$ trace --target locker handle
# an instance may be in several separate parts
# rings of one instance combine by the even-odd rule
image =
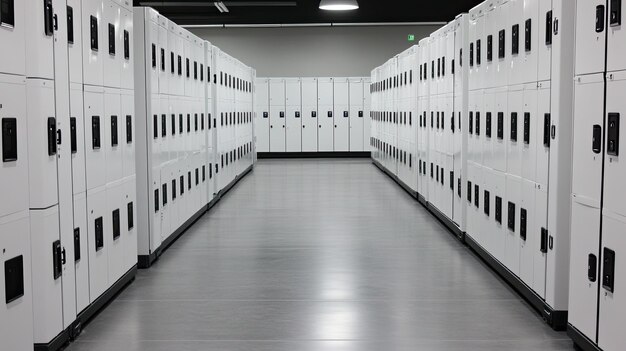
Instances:
[[[62,269],[61,267],[63,263],[62,264],[61,249],[61,244],[59,240],[57,240],[52,243],[53,259],[53,276],[54,280],[58,279],[61,275],[62,273]]]
[[[615,251],[605,247],[603,250],[603,268],[602,283],[602,287],[609,292],[612,293],[614,292],[615,268]]]
[[[65,247],[63,247],[61,253],[61,262],[64,266],[66,263],[66,251]]]
[[[620,113],[609,113],[608,116],[607,142],[607,154],[613,156],[619,156],[619,137]]]
[[[612,27],[621,25],[621,0],[611,0],[610,5],[611,6],[610,13],[610,26]]]
[[[62,143],[62,133],[60,129],[59,128],[56,132],[56,139],[57,145],[61,145]]]
[[[551,114],[549,113],[545,113],[544,116],[544,123],[543,138],[543,142],[544,146],[549,148],[550,146],[550,136],[551,118]]]
[[[603,5],[600,5],[596,6],[596,24],[595,29],[596,33],[600,33],[604,31],[605,27],[605,6]]]
[[[602,131],[602,129],[600,125],[595,125],[593,126],[592,145],[592,149],[594,153],[599,154],[601,151]]]
[[[548,251],[548,233],[546,228],[541,228],[541,237],[540,248],[540,252],[545,253],[549,252]]]
[[[50,156],[55,155],[57,150],[56,145],[57,145],[56,126],[56,121],[54,117],[49,117],[47,120],[48,145],[48,155]]]
[[[588,257],[588,278],[590,282],[596,282],[597,278],[597,257],[593,254],[589,254]]]
[[[545,43],[547,45],[551,45],[552,43],[552,11],[548,11],[546,14],[546,24]]]
[[[53,16],[53,26],[55,31],[58,31],[58,16],[59,15],[55,14]]]
[[[50,36],[53,35],[54,25],[54,17],[52,5],[52,0],[44,0],[44,32],[46,36]]]

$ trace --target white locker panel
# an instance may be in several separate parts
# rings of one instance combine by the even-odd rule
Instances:
[[[551,76],[552,43],[553,38],[552,31],[553,26],[552,3],[551,1],[539,1],[539,12],[538,25],[533,25],[539,29],[538,31],[539,35],[537,46],[538,50],[537,54],[538,70],[538,80],[541,81],[549,80]]]
[[[607,85],[606,108],[607,114],[605,126],[605,143],[604,198],[603,202],[604,210],[620,216],[626,216],[626,204],[623,202],[626,197],[626,189],[624,189],[623,181],[626,174],[626,166],[620,158],[625,152],[622,144],[619,143],[620,135],[626,135],[626,123],[620,123],[621,116],[626,113],[626,101],[624,101],[624,92],[626,88],[626,72],[619,72],[609,74]]]
[[[495,91],[495,107],[494,114],[492,115],[494,126],[492,133],[495,137],[492,158],[493,156],[493,165],[494,169],[504,172],[507,170],[507,145],[510,139],[510,135],[507,135],[507,131],[510,134],[510,128],[507,127],[507,123],[510,124],[510,112],[507,99],[508,95],[507,88],[502,88]]]
[[[92,85],[102,85],[103,83],[104,62],[107,51],[107,33],[104,28],[107,26],[104,14],[103,1],[95,0],[82,1],[82,12],[83,54],[83,79],[85,84]]]
[[[512,273],[519,276],[520,268],[520,241],[519,237],[520,227],[520,210],[522,202],[522,178],[507,174],[506,179],[506,195],[503,200],[502,208],[506,229],[506,234],[504,264]]]
[[[363,95],[364,93],[363,112],[363,124],[364,134],[363,138],[364,142],[364,146],[363,151],[370,151],[370,147],[371,127],[372,120],[371,119],[371,110],[372,112],[371,103],[371,98],[370,87],[371,81],[368,77],[364,80]],[[415,113],[415,117],[414,124],[417,128],[417,113]],[[417,80],[417,77],[413,78]],[[417,82],[413,83],[417,85]]]
[[[24,75],[26,71],[26,52],[25,43],[26,33],[25,29],[34,19],[25,19],[25,8],[31,9],[32,4],[27,5],[27,1],[11,1],[13,11],[0,19],[0,40],[6,48],[11,48],[12,54],[0,56],[0,73],[5,73],[19,75]],[[28,17],[37,17],[40,15],[32,16],[33,12],[28,12],[32,15]]]
[[[497,117],[495,97],[495,90],[491,89],[484,91],[483,109],[484,113],[484,126],[483,159],[483,163],[486,167],[495,168],[494,148],[496,147],[497,133]]]
[[[62,308],[63,304],[61,270],[63,269],[59,265],[59,255],[62,255],[62,245],[59,239],[59,209],[57,205],[46,209],[30,211],[30,228],[32,264],[33,299],[34,343],[48,343],[63,330],[63,317]]]
[[[285,152],[286,131],[285,114],[285,84],[283,79],[269,79],[269,85],[270,109],[269,113],[270,123],[270,152]]]
[[[536,180],[540,188],[547,189],[548,185],[550,152],[550,141],[551,109],[550,107],[551,101],[550,82],[542,82],[538,84],[537,109],[537,116],[535,122],[535,130],[536,130],[534,139],[537,151],[536,162]],[[533,138],[532,133],[531,135],[531,141]]]
[[[74,194],[73,200],[74,214],[74,231],[75,239],[79,244],[79,250],[74,252],[74,257],[67,257],[69,262],[74,262],[76,282],[76,312],[80,313],[90,304],[89,283],[89,243],[87,229],[87,203],[86,192]],[[135,256],[137,254],[135,248]]]
[[[70,115],[71,133],[70,137],[72,160],[72,171],[73,193],[78,194],[86,191],[85,158],[85,125],[83,101],[83,92],[82,85],[73,83],[70,92]]]
[[[576,2],[576,31],[575,38],[576,42],[575,46],[576,50],[575,61],[575,75],[598,73],[603,72],[605,67],[605,60],[607,27],[605,11],[607,0],[584,0]],[[601,15],[602,21],[597,20]]]
[[[135,58],[134,54],[133,35],[134,37],[133,26],[133,18],[132,7],[126,8],[122,6],[120,12],[120,18],[119,49],[121,60],[121,87],[124,89],[134,89],[134,70],[133,63]]]
[[[349,101],[350,105],[349,112],[350,131],[349,138],[350,143],[349,147],[349,151],[365,151],[365,144],[370,141],[364,139],[365,134],[364,127],[364,120],[370,117],[365,114],[364,107],[364,89],[369,88],[364,86],[363,79],[349,79]]]
[[[135,144],[136,140],[135,135],[135,121],[134,98],[133,91],[127,90],[122,90],[121,99],[121,121],[119,121],[121,127],[123,131],[121,135],[120,143],[122,144],[123,166],[123,173],[124,177],[135,175]]]
[[[6,199],[11,199],[11,201],[0,201],[0,217],[29,208],[28,181],[29,167],[28,154],[28,128],[30,121],[27,117],[25,80],[21,78],[2,75],[0,79],[0,103],[2,107],[0,111],[0,118],[2,125],[2,159],[0,165],[0,191]]]
[[[30,198],[30,207],[42,209],[50,207],[58,202],[57,189],[57,120],[55,110],[55,99],[53,81],[37,79],[28,79],[26,87],[27,93],[28,136],[28,150]]]
[[[621,350],[626,342],[622,327],[626,321],[626,317],[623,312],[626,308],[625,287],[624,281],[626,264],[622,257],[620,250],[626,246],[626,238],[624,234],[626,231],[626,218],[622,216],[616,216],[607,214],[603,216],[602,254],[602,268],[598,328],[598,344],[604,351],[616,351]]]
[[[522,86],[517,86],[509,89],[508,100],[509,115],[505,116],[504,137],[507,142],[507,152],[506,156],[507,164],[507,173],[517,176],[521,176],[522,168],[522,151],[523,137],[522,137],[524,114],[523,104],[524,92]]]
[[[318,151],[322,152],[333,151],[333,131],[334,127],[333,108],[333,78],[318,78],[318,88],[317,86],[318,96]]]
[[[0,263],[4,267],[10,268],[14,276],[5,276],[6,268],[0,270],[0,280],[3,286],[0,290],[0,301],[6,302],[0,305],[0,338],[6,350],[28,350],[33,348],[33,294],[31,272],[31,245],[28,211],[22,211],[12,215],[0,217],[0,245],[3,249],[0,253]],[[7,281],[21,281],[23,284],[5,285]]]
[[[108,248],[106,245],[108,239],[104,239],[111,234],[111,217],[107,210],[106,187],[101,187],[87,191],[87,228],[88,237],[87,241],[89,248],[89,269],[90,291],[90,302],[94,301],[109,287],[108,274]]]
[[[122,216],[122,233],[125,233],[124,252],[124,264],[125,272],[137,264],[137,215],[136,186],[136,180],[135,176],[127,177],[124,183],[124,195],[121,208]]]
[[[350,122],[349,99],[349,84],[347,78],[334,78],[333,96],[334,108],[334,151],[349,151],[349,132]]]
[[[82,22],[83,18],[82,13],[82,0],[67,0],[68,31],[68,45],[69,65],[70,83],[83,83],[83,41]]]
[[[25,11],[26,25],[29,30],[25,31],[25,36],[20,40],[26,40],[25,52],[26,76],[43,79],[54,79],[54,40],[55,32],[53,24],[53,18],[57,15],[64,19],[65,10],[58,9],[63,2],[63,8],[65,8],[65,1],[56,0],[45,3],[40,1],[30,0],[28,1],[22,1],[26,7]],[[14,41],[9,43],[16,44],[17,48],[25,46]],[[62,13],[54,14],[55,9]]]
[[[108,256],[108,281],[112,283],[118,280],[122,276],[125,271],[124,266],[124,245],[125,239],[123,233],[122,219],[125,215],[125,207],[122,207],[122,202],[124,191],[124,184],[121,180],[106,185],[106,210],[110,221],[109,226],[110,230],[109,235],[105,235],[105,246],[107,246]]]
[[[526,179],[522,179],[522,189],[520,207],[518,211],[520,218],[519,239],[520,237],[520,267],[519,276],[529,287],[533,288],[535,281],[534,257],[538,247],[540,247],[541,231],[535,231],[535,212],[536,200],[535,183]]]
[[[534,212],[535,219],[533,226],[529,226],[530,234],[533,235],[535,243],[532,248],[533,252],[534,281],[531,288],[541,297],[545,299],[546,291],[546,285],[547,253],[548,247],[546,246],[547,242],[541,240],[546,239],[542,236],[549,233],[543,231],[547,228],[548,218],[548,196],[547,189],[535,188],[535,202],[534,207],[527,209]]]
[[[85,145],[86,173],[87,177],[86,182],[88,190],[105,185],[106,181],[106,169],[104,127],[105,120],[104,107],[104,90],[100,88],[85,87],[84,96]]]
[[[302,116],[301,93],[301,88],[300,79],[296,78],[294,79],[285,79],[285,91],[286,115],[285,119],[286,125],[286,152],[302,152]]]
[[[301,83],[302,101],[302,152],[316,152],[318,149],[318,93],[317,78],[303,78]]]
[[[122,131],[126,128],[122,128],[122,124],[126,125],[121,112],[121,97],[119,89],[114,89],[106,88],[104,96],[104,138],[104,144],[106,164],[106,179],[107,183],[121,179],[123,176],[123,161],[122,146],[125,142],[125,135]]]
[[[539,144],[539,132],[537,120],[540,119],[537,108],[538,98],[538,91],[536,85],[531,83],[524,86],[523,101],[523,106],[520,123],[522,128],[518,132],[519,143],[521,146],[521,174],[522,178],[535,182],[537,178],[537,160],[538,153],[537,149]]]
[[[104,50],[103,75],[103,84],[108,87],[119,88],[121,84],[121,73],[122,61],[119,43],[119,35],[121,26],[120,11],[120,7],[118,3],[112,0],[103,0],[103,20],[101,24],[104,28],[104,35],[101,42],[103,44],[101,50]]]
[[[508,0],[497,0],[494,18],[496,22],[493,35],[494,47],[493,58],[496,62],[495,85],[497,87],[502,87],[508,85],[509,81],[511,58],[511,35],[512,29],[508,22],[510,13]]]

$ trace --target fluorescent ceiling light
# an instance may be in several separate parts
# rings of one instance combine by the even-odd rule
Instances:
[[[356,0],[320,0],[319,8],[323,10],[338,11],[354,10],[360,8]]]
[[[223,2],[215,2],[214,4],[216,8],[221,12],[219,13],[228,13],[229,11],[227,7],[225,6]]]

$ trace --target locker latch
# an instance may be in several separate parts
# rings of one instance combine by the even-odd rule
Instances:
[[[614,27],[615,26],[620,26],[621,24],[621,0],[611,0],[610,5],[610,26]]]
[[[520,212],[520,238],[525,241],[526,241],[527,235],[527,210],[521,207]]]
[[[344,119],[345,117],[349,117],[349,112],[348,111],[344,111],[343,114]]]
[[[601,152],[602,134],[602,129],[600,125],[595,125],[593,126],[592,145],[592,149],[594,153],[598,154]]]
[[[62,272],[62,253],[61,244],[59,240],[57,240],[52,243],[53,259],[53,274],[54,280],[58,279],[61,276]]]
[[[490,214],[490,192],[486,190],[484,190],[484,214],[487,216],[491,215]]]
[[[607,142],[607,154],[613,156],[619,156],[619,131],[620,113],[609,113],[608,116]]]
[[[602,286],[604,289],[612,293],[614,292],[615,266],[615,251],[605,247],[603,251],[603,265]]]
[[[362,118],[364,116],[364,112],[362,111],[358,111],[358,117]]]
[[[300,113],[301,112],[297,111],[295,113],[295,118],[300,118]]]
[[[605,25],[605,6],[603,5],[600,5],[596,6],[596,16],[595,29],[596,33],[600,33],[604,31]]]
[[[588,257],[588,278],[590,282],[596,282],[597,278],[597,257],[593,254],[589,254]]]
[[[94,224],[95,240],[96,252],[103,248],[104,244],[103,227],[103,217],[99,217],[95,219]]]
[[[548,251],[548,232],[546,228],[541,228],[541,235],[540,248],[540,252],[545,253],[549,252]]]
[[[71,153],[73,154],[77,153],[77,148],[76,121],[77,121],[75,117],[71,117],[70,120],[70,135]]]
[[[550,147],[550,136],[551,118],[551,114],[549,113],[545,113],[544,116],[544,122],[543,139],[543,143],[545,147]]]
[[[50,156],[55,155],[57,150],[56,146],[58,141],[57,142],[57,138],[56,119],[53,117],[49,117],[47,120],[47,124],[48,144],[48,155]]]
[[[515,217],[516,213],[515,208],[516,207],[514,203],[510,202],[508,202],[508,219],[507,223],[508,225],[508,229],[514,232],[515,232]]]
[[[3,162],[10,162],[18,160],[17,143],[17,118],[2,118],[2,158]]]
[[[54,27],[54,17],[52,4],[52,0],[44,0],[44,32],[46,36],[51,36],[53,35]]]
[[[547,45],[551,45],[552,43],[552,24],[553,20],[552,11],[548,11],[546,14],[546,24],[545,43]]]

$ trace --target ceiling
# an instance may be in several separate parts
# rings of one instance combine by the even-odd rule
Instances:
[[[165,16],[181,25],[234,24],[283,24],[306,23],[366,23],[409,22],[447,22],[453,19],[457,14],[465,12],[484,0],[358,0],[360,8],[354,11],[336,12],[319,10],[319,0],[235,0],[223,1],[230,12],[221,14],[211,0],[133,0],[135,6],[151,6]]]

